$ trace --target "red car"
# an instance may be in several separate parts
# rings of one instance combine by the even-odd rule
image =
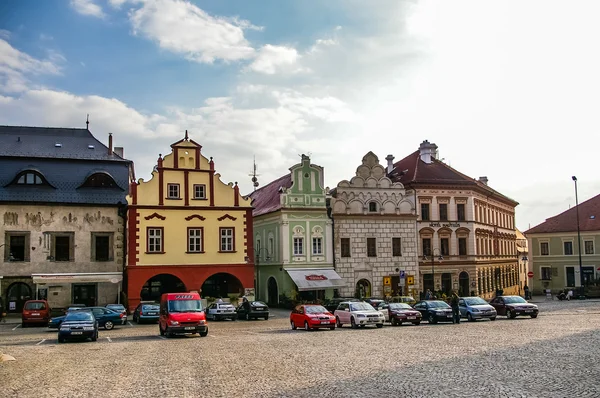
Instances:
[[[46,300],[30,300],[25,302],[22,313],[22,327],[24,328],[30,324],[47,326],[50,319],[51,310],[49,305]]]
[[[296,306],[290,315],[290,321],[291,327],[294,331],[299,327],[303,327],[306,331],[321,328],[328,328],[331,330],[335,330],[335,318],[324,306],[313,304],[305,304]]]

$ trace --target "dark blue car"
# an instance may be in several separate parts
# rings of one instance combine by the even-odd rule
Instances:
[[[79,310],[67,314],[60,326],[58,333],[58,342],[63,343],[68,340],[75,339],[91,339],[92,341],[96,341],[98,337],[98,322],[90,310]]]
[[[51,319],[48,325],[49,328],[59,328],[61,324],[66,318],[66,316],[73,312],[84,310],[91,311],[96,319],[100,327],[102,327],[107,330],[113,329],[115,325],[122,325],[126,323],[127,319],[125,315],[103,307],[86,307],[82,308],[69,308],[67,315],[59,317],[55,317]]]
[[[136,308],[133,314],[133,319],[136,323],[149,322],[158,322],[159,318],[159,314],[160,308],[159,304],[153,303],[140,303]]]

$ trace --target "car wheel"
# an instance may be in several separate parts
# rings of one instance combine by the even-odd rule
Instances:
[[[310,331],[312,329],[309,326],[307,321],[305,321],[304,324],[304,328],[306,331]]]
[[[27,324],[23,322],[22,321],[21,326],[22,328],[26,328],[27,326]]]
[[[206,332],[199,332],[200,337],[206,337],[208,334],[208,330],[204,331]]]
[[[538,315],[537,314],[533,314],[532,313],[531,318],[537,318]]]
[[[338,328],[342,328],[342,324],[339,318],[340,317],[336,317],[336,325]]]
[[[62,337],[58,337],[58,343],[64,343],[65,341],[66,340]]]
[[[270,319],[269,318],[269,315],[267,315],[263,318],[266,320]]]
[[[358,328],[358,327],[355,321],[354,317],[351,317],[351,327],[354,329]]]
[[[93,337],[92,335],[91,341],[93,342],[97,341],[98,337],[98,335],[96,332]]]
[[[416,326],[420,325],[420,322],[413,322],[413,325],[417,325]]]
[[[512,311],[507,309],[506,311],[506,315],[508,319],[510,319],[514,318],[514,313],[513,315]]]
[[[292,330],[296,330],[297,328],[297,327],[293,321],[290,321],[291,328]]]
[[[165,334],[165,333],[160,324],[159,322],[159,330],[160,336],[164,336]]]
[[[105,330],[112,330],[114,327],[114,325],[112,321],[106,321],[106,323],[104,325]]]
[[[496,317],[492,317],[491,316],[490,321],[495,321],[496,319]]]
[[[468,313],[467,316],[468,321],[471,322],[475,321],[476,320],[472,317],[471,313]]]
[[[383,326],[383,324],[376,324],[377,329],[378,328],[382,328]]]
[[[328,328],[333,331],[334,329],[335,331],[335,326],[331,326],[333,327]]]
[[[397,326],[398,324],[397,320],[395,319],[397,318],[392,318],[391,322],[392,326]]]
[[[437,321],[434,315],[430,314],[429,313],[428,319],[428,323],[432,324],[436,324],[437,322]]]

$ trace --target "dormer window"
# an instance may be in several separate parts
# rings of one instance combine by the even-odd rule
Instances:
[[[44,178],[42,174],[37,171],[33,170],[27,170],[18,174],[9,185],[26,186],[50,186],[46,179]]]
[[[369,212],[377,212],[378,210],[377,203],[375,202],[369,202],[368,207],[369,205]]]
[[[109,174],[105,173],[94,173],[86,179],[86,181],[79,188],[120,188]]]

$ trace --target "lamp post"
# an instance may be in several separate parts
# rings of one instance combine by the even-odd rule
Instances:
[[[256,271],[255,296],[255,300],[260,300],[259,295],[259,273],[260,255],[263,250],[266,252],[265,261],[268,261],[267,262],[271,260],[268,249],[260,247],[256,249],[256,256],[255,265]]]
[[[580,298],[585,298],[584,289],[584,278],[582,265],[581,248],[580,227],[578,207],[578,199],[577,180],[577,176],[572,176],[572,180],[574,181],[576,201],[576,213],[578,245],[578,258],[579,262],[580,282]]]
[[[440,251],[436,248],[432,249],[429,249],[429,255],[431,258],[432,274],[432,278],[433,290],[435,294],[435,252],[437,251],[439,256],[438,259],[441,262],[443,260],[443,256],[442,256]],[[423,257],[423,261],[427,261],[427,257],[425,254]]]

